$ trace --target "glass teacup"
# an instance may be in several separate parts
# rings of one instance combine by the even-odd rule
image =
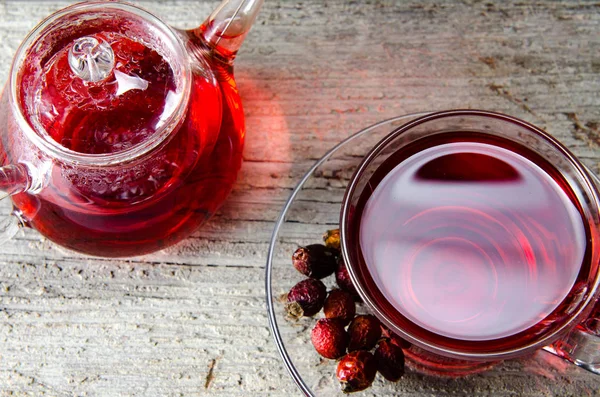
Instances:
[[[415,367],[429,373],[459,375],[480,371],[500,360],[522,356],[542,347],[600,374],[600,345],[597,301],[599,296],[600,222],[598,179],[556,140],[537,127],[506,115],[476,110],[454,110],[427,115],[398,128],[376,145],[364,159],[352,178],[343,201],[341,220],[342,252],[357,291],[370,309],[392,331],[413,344],[406,354]]]

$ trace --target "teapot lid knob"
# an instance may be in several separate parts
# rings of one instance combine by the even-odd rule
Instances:
[[[182,36],[156,17],[137,7],[116,1],[88,1],[65,8],[50,16],[31,32],[19,48],[12,66],[9,92],[27,137],[46,152],[60,159],[80,164],[83,155],[94,164],[109,165],[132,160],[141,153],[146,153],[163,144],[185,120],[192,91],[192,65]],[[204,66],[207,76],[214,78],[208,65]]]
[[[103,80],[109,76],[115,64],[115,59],[113,51],[110,45],[104,40],[89,36],[85,36],[75,40],[73,45],[69,51],[68,60],[70,67],[76,76],[88,82],[97,82]]]

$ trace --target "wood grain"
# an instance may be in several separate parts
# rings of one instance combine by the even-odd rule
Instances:
[[[335,143],[377,121],[410,112],[456,108],[483,108],[508,113],[539,125],[561,140],[592,169],[600,172],[600,4],[592,1],[426,1],[268,0],[236,61],[236,75],[244,102],[248,128],[244,168],[228,202],[212,221],[184,242],[157,254],[125,260],[102,260],[67,252],[28,229],[0,249],[0,396],[197,396],[300,395],[283,366],[269,334],[264,299],[264,265],[273,222],[290,193],[305,171]],[[413,373],[395,392],[401,396],[436,395],[600,395],[600,379],[582,370],[562,366],[544,356],[527,359],[538,371],[521,372],[523,364],[511,364],[469,381],[430,380]],[[69,3],[50,0],[14,1],[0,0],[0,79],[5,82],[15,50],[28,31],[45,16]],[[178,27],[190,28],[199,24],[219,2],[212,1],[171,0],[136,2]],[[322,216],[335,216],[335,210],[326,205],[328,192],[313,197],[324,202],[322,213],[299,215],[297,238],[312,239]]]

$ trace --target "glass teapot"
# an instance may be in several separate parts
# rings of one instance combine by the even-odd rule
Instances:
[[[10,197],[13,203],[13,214],[0,220],[0,243],[11,238],[21,225],[31,227],[61,246],[87,254],[108,257],[120,257],[144,254],[167,247],[188,236],[217,210],[231,190],[241,165],[244,136],[244,115],[233,75],[233,60],[262,4],[262,0],[225,0],[199,28],[184,31],[171,28],[155,16],[133,5],[117,1],[88,1],[60,10],[43,21],[28,35],[17,51],[0,103],[0,199]]]

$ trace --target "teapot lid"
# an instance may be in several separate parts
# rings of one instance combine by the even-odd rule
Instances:
[[[148,151],[159,145],[179,123],[185,113],[189,96],[191,80],[188,58],[180,38],[175,32],[153,15],[132,5],[116,2],[87,2],[66,8],[50,16],[31,32],[19,49],[11,70],[11,92],[17,119],[29,125],[24,128],[35,144],[63,158],[97,157],[101,155],[110,160],[111,156],[123,162],[122,154],[133,155]]]

